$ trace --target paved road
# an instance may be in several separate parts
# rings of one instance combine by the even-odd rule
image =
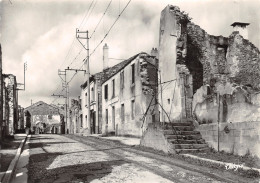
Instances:
[[[204,183],[231,182],[229,178],[234,178],[236,183],[238,180],[227,173],[221,175],[214,173],[207,168],[199,167],[192,165],[188,166],[188,164],[184,162],[152,153],[146,152],[126,146],[115,144],[110,141],[106,141],[91,137],[68,136],[52,135],[36,135],[31,138],[30,143],[29,179],[29,182],[42,183],[51,183],[72,182],[76,183],[83,182],[109,182],[113,183],[116,182],[120,183],[125,182],[141,182],[157,183],[184,182]]]

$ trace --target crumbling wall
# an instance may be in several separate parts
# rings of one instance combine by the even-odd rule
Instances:
[[[209,35],[202,29],[198,26],[188,22],[187,27],[187,58],[186,64],[190,71],[193,77],[193,90],[194,92],[192,108],[195,117],[199,123],[210,123],[219,121],[223,122],[232,121],[236,122],[240,121],[257,120],[259,116],[255,114],[259,107],[252,105],[253,101],[251,99],[260,88],[260,66],[259,51],[253,44],[246,40],[237,32],[233,32],[228,38],[220,36],[213,36]],[[219,117],[218,115],[218,111],[220,111]]]
[[[236,83],[240,85],[252,86],[255,90],[260,90],[260,53],[258,49],[251,43],[247,40],[242,37],[238,32],[233,32],[229,37],[229,42],[227,54],[227,59],[228,71],[230,74],[230,81]]]
[[[194,94],[203,84],[210,84],[212,80],[220,74],[226,74],[226,56],[228,41],[227,37],[219,36],[213,36],[206,33],[205,30],[201,29],[199,26],[192,23],[187,23],[187,58],[186,64],[190,71],[193,77],[193,90]]]

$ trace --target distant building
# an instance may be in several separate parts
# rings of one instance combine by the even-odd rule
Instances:
[[[64,111],[58,107],[54,106],[55,105],[50,105],[44,102],[40,101],[39,101],[24,109],[25,113],[25,118],[31,118],[26,120],[28,124],[28,120],[29,120],[31,124],[30,125],[31,131],[35,132],[36,134],[41,133],[61,133],[62,125],[61,119],[63,115]]]

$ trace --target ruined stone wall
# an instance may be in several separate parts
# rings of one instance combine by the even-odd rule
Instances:
[[[199,26],[192,23],[187,23],[187,53],[186,64],[190,71],[193,77],[193,90],[194,94],[203,84],[210,84],[211,80],[215,78],[219,74],[226,74],[226,53],[228,40],[224,37],[220,36],[213,36],[208,34],[201,28]]]
[[[229,37],[227,56],[228,71],[230,74],[230,81],[238,84],[239,85],[243,85],[252,86],[255,90],[260,90],[260,53],[258,49],[251,43],[247,40],[242,37],[238,32],[233,32]]]
[[[241,155],[250,154],[254,156],[255,155],[260,158],[260,145],[259,141],[260,129],[260,122],[258,121],[256,122],[252,122],[230,123],[221,123],[219,129],[219,150],[222,151],[228,152],[234,154]],[[216,123],[214,124],[208,124],[200,125],[196,130],[200,131],[201,134],[203,138],[209,145],[211,147],[217,150],[218,144],[218,128]]]

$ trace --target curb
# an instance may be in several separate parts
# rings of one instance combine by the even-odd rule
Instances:
[[[195,160],[197,160],[220,167],[222,167],[226,169],[232,169],[230,170],[234,169],[234,171],[239,170],[239,171],[243,171],[248,172],[246,171],[252,170],[258,172],[260,175],[260,169],[247,167],[247,166],[236,165],[232,163],[223,162],[209,159],[199,157],[194,155],[186,154],[182,154],[183,157],[188,158]]]
[[[16,153],[15,157],[11,162],[9,166],[7,171],[5,173],[2,179],[1,181],[0,179],[0,183],[10,183],[13,177],[15,170],[16,167],[20,156],[24,147],[26,141],[28,137],[28,134],[22,141],[20,144],[20,145]]]

